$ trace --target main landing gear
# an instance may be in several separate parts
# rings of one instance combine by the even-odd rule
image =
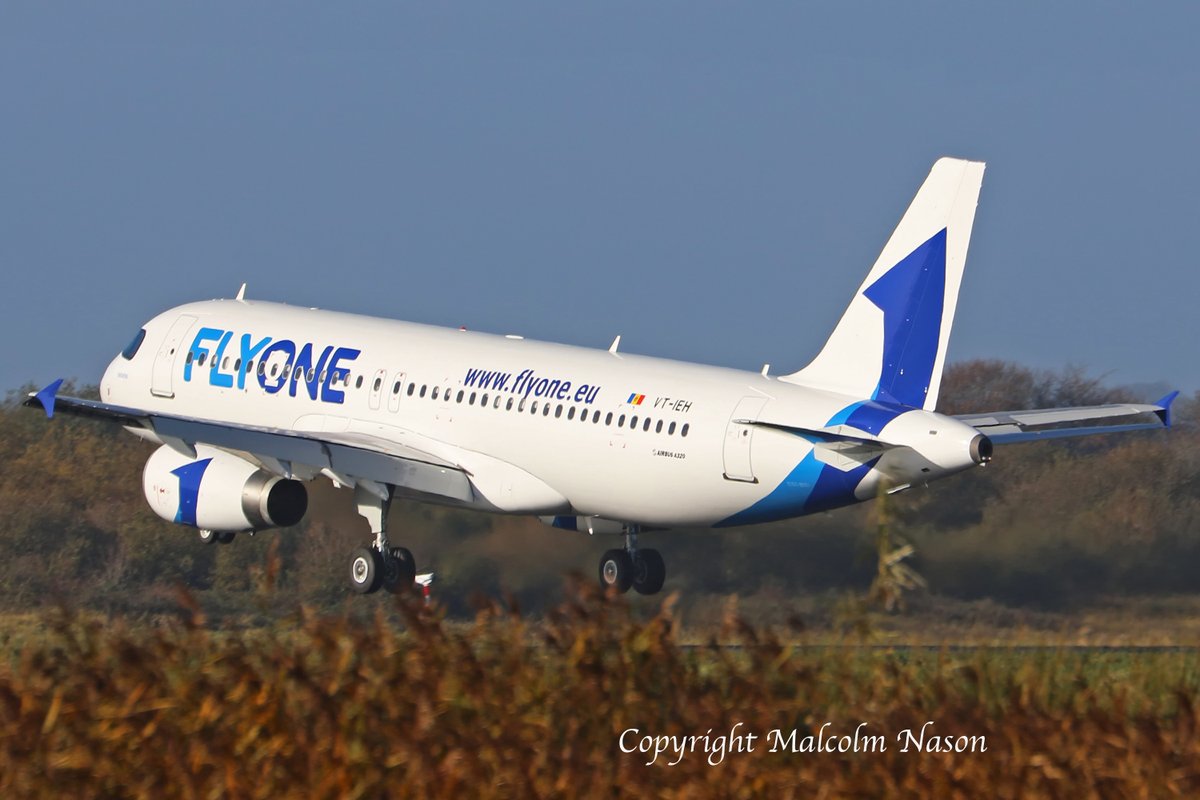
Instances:
[[[227,531],[217,532],[206,529],[199,529],[198,532],[201,542],[205,544],[210,544],[217,542],[224,544],[229,544],[233,542],[236,536],[236,532]]]
[[[660,591],[665,581],[665,563],[660,553],[654,549],[638,549],[637,544],[638,529],[635,525],[626,530],[625,535],[626,542],[623,549],[612,549],[605,552],[600,561],[599,570],[599,578],[602,587],[615,589],[618,593],[625,593],[631,588],[643,595],[653,595]]]
[[[413,555],[407,548],[389,546],[386,530],[386,517],[390,502],[390,488],[376,484],[369,484],[364,481],[355,487],[355,500],[358,512],[368,520],[375,538],[371,545],[355,549],[351,554],[350,569],[350,587],[357,594],[371,594],[382,588],[391,593],[411,590],[415,580],[416,570]]]

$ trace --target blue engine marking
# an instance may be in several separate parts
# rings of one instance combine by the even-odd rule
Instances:
[[[197,510],[198,496],[202,478],[213,458],[208,458],[186,464],[171,472],[179,478],[179,506],[174,522],[181,524],[197,526]]]

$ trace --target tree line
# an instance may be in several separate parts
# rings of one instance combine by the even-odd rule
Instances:
[[[935,596],[1050,609],[1075,608],[1116,595],[1187,594],[1200,590],[1200,433],[1195,425],[1200,396],[1178,401],[1173,430],[1004,446],[988,466],[896,495],[888,503],[897,536],[917,549],[911,562]],[[27,388],[10,393],[0,412],[0,605],[10,610],[32,609],[60,600],[107,609],[151,612],[170,605],[180,585],[230,613],[253,608],[258,585],[269,578],[276,593],[321,608],[336,608],[349,601],[344,569],[349,551],[367,538],[366,523],[355,514],[350,493],[321,480],[310,484],[310,514],[295,528],[242,537],[228,546],[202,544],[193,530],[162,522],[146,507],[140,472],[153,447],[112,425],[70,417],[52,421],[20,405]],[[875,502],[852,508],[774,524],[722,531],[669,531],[643,537],[663,552],[670,569],[667,588],[693,598],[735,595],[785,599],[830,592],[866,589],[875,573],[873,519]],[[591,577],[598,555],[616,541],[548,528],[534,519],[497,516],[404,502],[393,504],[390,530],[416,554],[419,569],[436,571],[435,594],[454,613],[470,613],[472,595],[500,596],[533,611],[557,604],[565,574],[576,571]],[[1136,399],[1077,369],[1039,371],[1009,362],[974,360],[947,367],[939,410],[949,413],[1096,404]]]

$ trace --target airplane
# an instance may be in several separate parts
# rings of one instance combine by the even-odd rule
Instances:
[[[1122,404],[946,416],[935,410],[984,168],[980,161],[938,159],[818,356],[800,370],[779,376],[622,353],[618,338],[605,351],[247,299],[244,283],[235,298],[191,303],[170,309],[148,321],[107,368],[100,383],[100,401],[58,395],[61,379],[28,396],[26,406],[113,421],[158,446],[145,464],[142,486],[151,509],[165,520],[196,528],[202,541],[229,543],[237,533],[296,526],[308,511],[305,483],[321,476],[352,490],[357,511],[370,524],[372,539],[349,554],[348,584],[355,593],[412,591],[416,570],[412,552],[394,543],[386,522],[392,501],[407,499],[538,518],[558,529],[624,538],[600,558],[599,581],[614,592],[658,593],[667,575],[660,552],[640,546],[640,535],[673,528],[742,526],[792,518],[856,503],[988,464],[996,444],[1168,427],[1174,392],[1155,404]]]

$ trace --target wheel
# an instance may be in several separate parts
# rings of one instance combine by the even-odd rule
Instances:
[[[231,544],[235,539],[237,533],[227,531],[217,533],[216,536],[217,541],[222,544]]]
[[[639,549],[633,559],[633,576],[632,580],[633,588],[639,593],[645,595],[653,595],[660,591],[665,581],[665,563],[659,551],[652,549]]]
[[[389,549],[389,555],[384,561],[382,580],[382,586],[388,592],[394,594],[411,591],[415,581],[416,570],[414,557],[407,548],[398,547]]]
[[[353,550],[350,567],[350,582],[352,590],[359,594],[369,594],[375,592],[380,587],[382,568],[380,554],[372,548],[364,547]]]
[[[217,541],[218,536],[214,531],[205,529],[199,529],[198,534],[201,542],[205,544],[211,544]]]
[[[622,549],[614,549],[606,552],[601,558],[599,570],[600,585],[605,588],[613,588],[620,593],[624,593],[628,591],[632,583],[634,570],[632,560],[628,553]]]

